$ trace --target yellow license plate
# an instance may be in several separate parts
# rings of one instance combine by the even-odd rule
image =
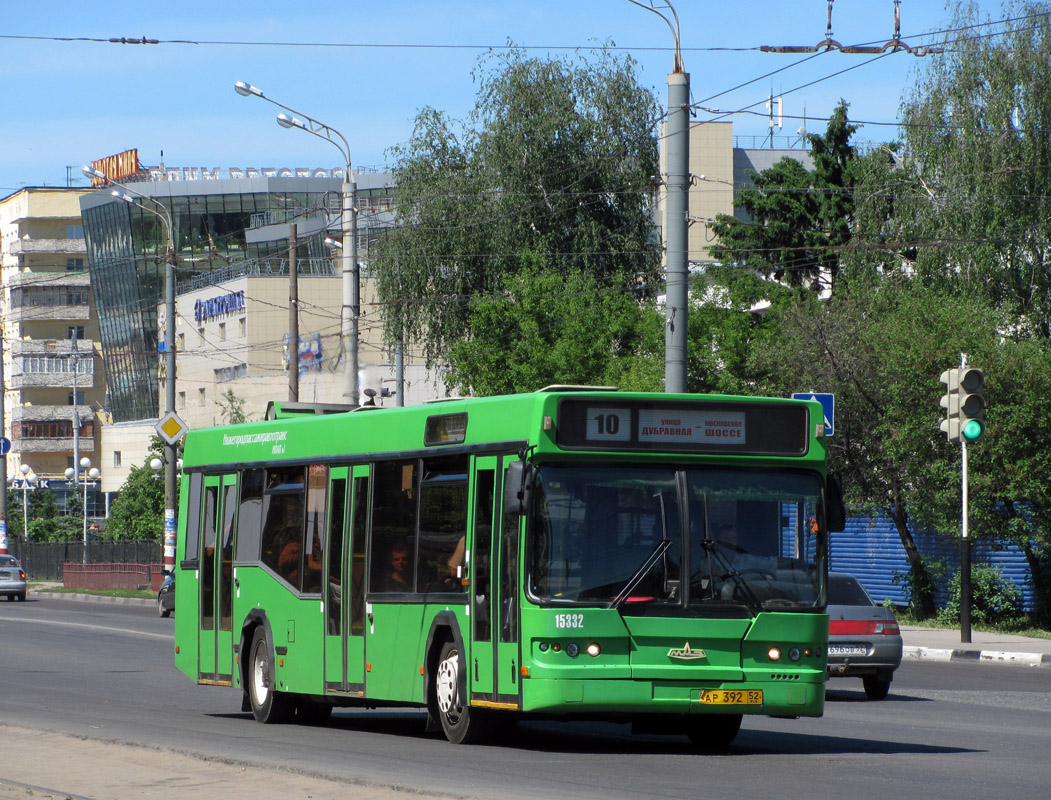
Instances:
[[[700,703],[706,705],[763,705],[763,690],[706,690],[701,693]]]

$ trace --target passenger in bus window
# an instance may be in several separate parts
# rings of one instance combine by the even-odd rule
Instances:
[[[378,590],[382,592],[412,592],[410,556],[408,547],[401,545],[396,545],[391,551],[389,568]]]

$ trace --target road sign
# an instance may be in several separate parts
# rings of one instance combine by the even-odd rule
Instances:
[[[796,399],[815,401],[819,402],[822,406],[824,415],[825,435],[831,437],[834,433],[834,409],[835,407],[834,394],[826,393],[805,392],[803,393],[794,393],[791,398]]]
[[[161,418],[155,427],[156,431],[167,444],[174,445],[183,437],[188,429],[188,427],[174,411],[169,411]]]
[[[10,452],[11,448],[11,442],[8,438],[4,437],[0,437],[0,455],[6,455]]]

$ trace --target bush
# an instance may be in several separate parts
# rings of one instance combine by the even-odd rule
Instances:
[[[986,625],[1002,625],[1015,623],[1023,616],[1021,611],[1022,595],[1018,587],[1012,582],[1004,578],[1001,568],[982,564],[971,564],[971,587],[972,591],[971,612],[971,622]],[[960,600],[961,594],[960,571],[956,570],[949,581],[949,599],[945,607],[939,610],[937,620],[944,624],[954,625],[960,622]]]

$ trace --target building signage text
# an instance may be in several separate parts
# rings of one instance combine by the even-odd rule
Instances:
[[[117,181],[137,175],[139,171],[138,149],[132,149],[97,160],[92,161],[92,168],[102,173],[111,181]],[[93,187],[99,187],[107,185],[108,181],[102,178],[92,177],[91,182]]]
[[[342,167],[335,167],[331,169],[319,168],[299,168],[275,167],[251,168],[230,167],[226,169],[218,167],[148,167],[149,181],[186,181],[259,178],[342,178],[346,169]]]
[[[199,324],[211,318],[245,310],[245,291],[241,290],[210,298],[196,300],[194,310],[195,319]]]

